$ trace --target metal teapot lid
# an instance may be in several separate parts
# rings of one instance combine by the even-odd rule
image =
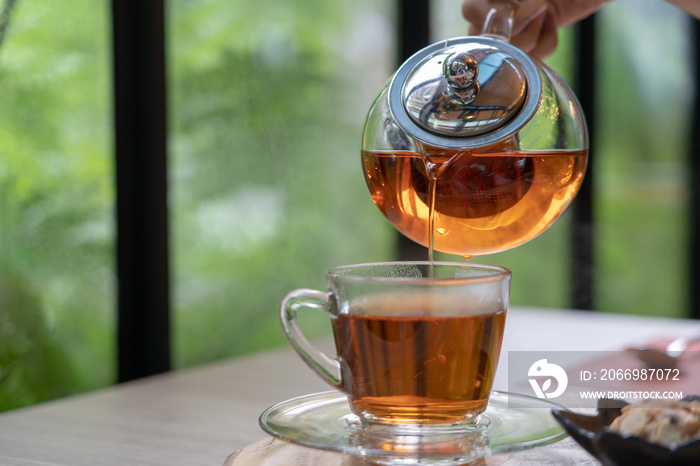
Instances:
[[[405,62],[394,75],[389,90],[389,108],[396,122],[408,135],[428,145],[447,148],[468,148],[488,145],[500,140],[522,128],[530,119],[538,108],[542,87],[541,77],[533,60],[524,52],[508,43],[493,37],[504,38],[497,35],[482,35],[451,39],[434,44],[419,51]]]

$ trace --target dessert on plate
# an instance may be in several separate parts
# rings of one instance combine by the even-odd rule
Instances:
[[[621,409],[621,414],[614,419],[609,429],[622,435],[640,437],[650,442],[659,444],[668,447],[686,442],[696,437],[700,439],[700,401],[668,400],[645,399],[639,402],[627,405]]]

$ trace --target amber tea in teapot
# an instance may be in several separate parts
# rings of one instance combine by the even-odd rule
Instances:
[[[520,151],[494,148],[489,151],[442,150],[428,157],[432,162],[414,151],[362,151],[362,161],[368,187],[374,202],[393,225],[414,241],[442,252],[467,256],[493,253],[512,248],[535,237],[551,224],[569,204],[580,187],[585,169],[587,150]]]

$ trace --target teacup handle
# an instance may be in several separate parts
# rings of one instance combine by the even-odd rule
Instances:
[[[283,298],[280,308],[280,316],[284,332],[295,350],[310,367],[332,386],[347,393],[342,375],[342,367],[338,359],[329,357],[308,341],[302,332],[297,320],[297,310],[304,308],[321,310],[332,318],[338,316],[331,307],[330,295],[328,293],[310,289],[298,289],[289,293]]]

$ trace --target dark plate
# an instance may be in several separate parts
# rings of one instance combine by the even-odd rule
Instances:
[[[667,465],[682,466],[700,464],[700,440],[691,441],[669,448],[649,442],[638,437],[627,437],[611,431],[607,428],[613,420],[621,414],[621,409],[629,403],[624,401],[612,399],[599,399],[598,404],[598,412],[594,415],[585,415],[556,409],[552,410],[553,415],[571,437],[605,466],[646,465],[644,466]],[[682,399],[686,401],[700,400],[700,396],[689,396]]]

